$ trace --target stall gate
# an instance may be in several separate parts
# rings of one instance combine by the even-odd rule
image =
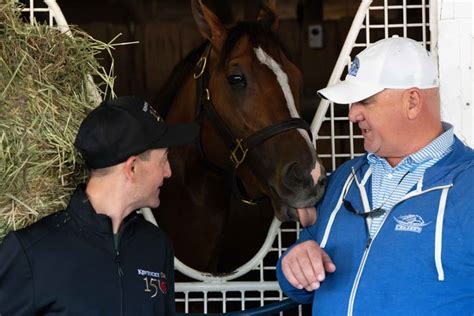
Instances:
[[[190,269],[175,258],[176,270],[192,279],[193,281],[176,283],[176,297],[177,309],[186,312],[204,313],[237,311],[265,305],[283,300],[286,296],[280,291],[275,274],[275,264],[279,257],[298,237],[300,228],[299,224],[289,223],[282,224],[275,219],[272,224],[265,242],[261,249],[252,260],[229,275],[218,277]],[[362,0],[344,44],[333,72],[329,80],[329,84],[335,83],[346,75],[352,57],[370,44],[380,39],[396,35],[413,38],[430,48],[430,37],[436,38],[436,23],[430,23],[430,11],[432,17],[436,17],[436,2],[430,8],[428,0]],[[348,120],[348,106],[336,105],[324,100],[319,103],[311,127],[316,139],[317,148],[327,170],[333,170],[343,162],[363,153],[362,137]],[[56,27],[64,32],[68,32],[68,25],[56,1],[52,0],[37,1],[27,0],[24,12],[32,22],[39,15],[47,15],[47,19],[52,27]],[[149,220],[156,223],[149,210],[142,209],[144,216]],[[302,308],[300,305],[297,309],[287,313],[303,315]],[[91,88],[91,92],[100,102],[100,97]]]

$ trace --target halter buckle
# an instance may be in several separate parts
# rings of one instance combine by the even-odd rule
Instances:
[[[197,79],[202,76],[205,70],[207,62],[207,58],[204,56],[202,56],[198,61],[196,64],[196,70],[194,74],[193,75],[194,79]]]
[[[243,202],[243,203],[248,205],[255,206],[258,204],[252,200],[242,199],[241,198],[241,202]]]
[[[237,169],[239,166],[245,159],[248,149],[244,147],[243,143],[243,139],[236,139],[235,147],[231,150],[230,159],[234,164],[234,168]]]

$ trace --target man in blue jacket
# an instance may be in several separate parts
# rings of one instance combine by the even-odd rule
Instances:
[[[420,44],[410,39],[395,37],[376,42],[356,56],[344,81],[318,91],[320,96],[337,103],[350,104],[349,119],[361,129],[366,154],[345,163],[330,176],[325,197],[317,206],[318,214],[317,223],[305,229],[296,244],[287,250],[278,263],[277,274],[282,289],[288,296],[301,303],[313,303],[313,315],[474,315],[474,183],[474,152],[454,135],[452,126],[441,121],[437,68],[435,61]]]
[[[86,117],[80,126],[75,143],[91,170],[87,185],[79,185],[72,197],[66,210],[51,215],[24,229],[9,233],[0,247],[0,316],[23,315],[174,315],[174,256],[170,241],[162,231],[139,216],[136,211],[143,207],[156,207],[160,204],[159,193],[164,180],[172,175],[167,156],[168,147],[190,143],[197,136],[198,126],[194,124],[186,124],[170,126],[163,121],[146,102],[134,97],[123,97],[103,102]]]

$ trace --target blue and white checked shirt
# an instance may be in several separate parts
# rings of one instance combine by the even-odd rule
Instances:
[[[372,191],[372,209],[380,207],[387,211],[383,216],[372,218],[371,225],[369,230],[371,238],[375,235],[379,229],[385,218],[396,203],[406,195],[422,177],[426,169],[432,166],[452,150],[452,146],[454,139],[453,125],[443,122],[443,128],[445,132],[419,151],[406,157],[393,169],[384,157],[382,158],[373,153],[368,153],[367,157],[372,173],[371,179]]]

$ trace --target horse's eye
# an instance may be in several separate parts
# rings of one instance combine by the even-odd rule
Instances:
[[[229,83],[230,84],[232,88],[244,88],[246,85],[246,81],[244,76],[239,74],[234,74],[227,77],[228,84]]]

